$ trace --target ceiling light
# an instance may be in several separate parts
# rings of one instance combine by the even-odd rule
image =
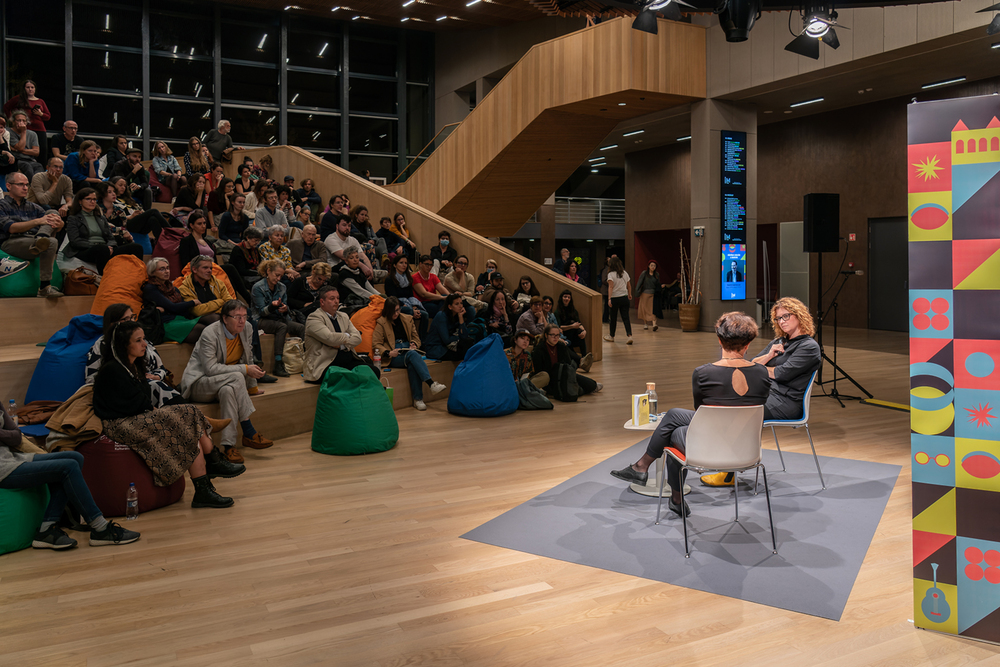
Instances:
[[[440,16],[435,20],[439,22],[446,19],[448,17],[446,16]]]
[[[658,28],[657,17],[656,12],[648,9],[643,9],[636,17],[631,25],[633,29],[655,35],[657,34]]]
[[[600,167],[607,166],[607,162],[600,162],[602,163],[597,163],[590,165],[590,167],[595,168]]]
[[[263,47],[268,34],[264,34],[258,45],[257,50],[259,51],[263,50]]]
[[[960,77],[942,81],[930,83],[922,86],[922,89],[928,89],[942,86],[957,83],[964,82],[967,78],[963,76],[964,77]]]
[[[634,131],[623,134],[623,137],[628,137],[633,136],[644,133],[644,129]]]
[[[290,102],[290,104],[294,105],[296,101],[300,94],[301,93],[296,93]]]
[[[623,103],[618,103],[618,106],[626,106],[626,103],[622,102]]]
[[[686,135],[688,136],[677,137],[676,141],[680,142],[685,141],[691,140],[691,135]]]
[[[606,158],[602,156],[600,157],[592,158],[587,161],[589,162],[593,162],[600,161],[606,159]]]
[[[841,45],[833,26],[837,25],[837,14],[832,5],[826,6],[807,6],[802,18],[804,26],[796,38],[786,46],[784,50],[814,59],[819,59],[819,42],[821,41],[836,50]]]
[[[591,169],[591,173],[599,173],[599,170],[597,169]]]
[[[618,144],[614,144],[603,147],[602,146],[599,150],[603,151],[615,148],[619,147],[618,146]]]
[[[1000,42],[998,42],[991,45],[991,49],[1000,49]]]
[[[405,8],[413,4],[417,0],[406,0],[408,1],[404,2],[402,6]]]
[[[341,7],[340,6],[336,6],[331,8],[331,12],[335,12],[341,9]]]
[[[466,3],[466,7],[470,7],[482,1],[480,0],[471,0],[470,2]]]
[[[323,57],[324,51],[328,48],[329,44],[330,43],[324,43],[324,44],[320,51],[318,55],[318,57]]]
[[[401,19],[401,22],[405,22],[411,19],[408,18],[410,17],[405,17]]]
[[[816,98],[804,101],[794,103],[789,105],[791,109],[803,106],[821,102],[826,99],[822,97],[818,97],[820,98]]]
[[[361,15],[357,15],[351,18],[353,19],[350,20],[357,20],[361,18]]]

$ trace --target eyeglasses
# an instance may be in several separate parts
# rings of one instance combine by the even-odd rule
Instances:
[[[455,265],[462,266],[467,266],[468,264],[468,262],[459,261],[455,263],[457,264]]]
[[[776,321],[779,322],[783,322],[794,316],[792,313],[786,313],[786,314],[778,316],[775,317]]]
[[[561,334],[557,332],[553,332],[551,333],[546,334],[546,337],[553,338],[558,338]]]
[[[30,184],[26,181],[24,182],[15,182],[9,184],[23,187],[26,187]]]
[[[97,197],[95,196],[87,196],[89,197],[85,197],[82,201],[91,201],[95,202],[97,201]]]
[[[231,319],[239,321],[246,321],[247,319],[247,315],[245,314],[243,315],[232,315],[226,316]]]
[[[120,321],[124,322],[127,321],[137,321],[137,315],[133,314],[127,317],[122,317]]]

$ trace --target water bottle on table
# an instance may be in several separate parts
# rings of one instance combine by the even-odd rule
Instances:
[[[658,396],[655,390],[655,383],[650,382],[646,384],[647,390],[647,394],[649,398],[649,412],[651,416],[658,415]]]
[[[135,520],[138,516],[138,494],[134,483],[130,483],[126,499],[126,520]]]

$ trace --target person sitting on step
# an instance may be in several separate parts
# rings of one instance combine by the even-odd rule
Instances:
[[[539,389],[544,389],[549,384],[550,380],[548,373],[544,372],[535,373],[534,367],[530,352],[528,350],[534,337],[529,330],[517,330],[513,338],[511,347],[505,350],[515,381],[526,378]]]
[[[546,324],[532,351],[532,360],[535,372],[547,372],[550,378],[550,383],[546,388],[547,393],[555,395],[553,384],[558,376],[557,370],[559,365],[564,364],[568,365],[573,361],[571,356],[569,346],[561,341],[561,328],[555,324]],[[587,394],[601,391],[603,385],[586,376],[577,373],[576,378],[580,396]]]
[[[354,352],[354,347],[360,344],[362,339],[361,334],[344,312],[340,312],[340,298],[337,288],[325,284],[319,290],[319,308],[311,313],[306,320],[304,344],[303,375],[306,382],[317,384],[321,382],[329,366],[338,366],[349,370],[362,365],[368,366],[377,378],[380,373],[369,358],[360,356]]]
[[[445,389],[446,385],[432,380],[425,360],[419,349],[421,342],[412,316],[401,313],[401,305],[397,297],[388,297],[385,301],[381,315],[376,323],[372,338],[373,356],[381,358],[382,367],[406,368],[414,407],[420,411],[426,410],[426,405],[423,400],[423,385],[427,384],[434,396]]]
[[[221,439],[227,460],[242,464],[243,458],[236,447],[237,422],[243,433],[242,446],[256,449],[264,449],[272,446],[273,442],[265,438],[253,427],[250,418],[255,410],[249,396],[264,394],[257,386],[257,381],[265,376],[264,370],[252,362],[252,324],[249,320],[246,306],[239,301],[229,300],[220,308],[221,320],[206,327],[195,346],[181,379],[180,390],[185,399],[198,402],[219,402],[221,417],[232,421],[222,430]]]
[[[666,447],[672,447],[683,453],[685,449],[687,428],[700,405],[725,406],[748,406],[763,405],[768,398],[772,383],[767,368],[744,358],[751,342],[756,338],[758,330],[756,321],[746,314],[734,311],[723,314],[714,325],[722,351],[722,358],[718,361],[700,366],[692,374],[694,409],[672,408],[658,424],[648,443],[645,453],[637,462],[623,469],[611,472],[612,476],[630,483],[645,484],[648,478],[648,467],[661,456]],[[668,508],[677,514],[691,514],[687,503],[682,501],[680,472],[681,465],[668,456],[667,463],[667,482],[672,490]]]
[[[256,283],[252,289],[251,313],[258,330],[274,336],[274,359],[273,374],[278,377],[290,377],[283,363],[283,353],[286,336],[302,338],[304,334],[304,326],[292,320],[287,300],[287,289],[282,281],[286,268],[284,262],[274,259],[269,259],[261,262],[259,270],[264,279]]]
[[[127,446],[140,456],[151,470],[155,486],[169,486],[189,471],[195,490],[192,507],[224,508],[234,505],[234,499],[218,495],[211,481],[213,477],[231,478],[245,473],[245,466],[225,460],[214,447],[210,434],[230,425],[230,419],[211,420],[192,404],[170,405],[155,409],[150,401],[144,361],[147,348],[144,331],[136,321],[119,321],[112,325],[104,340],[101,365],[94,384],[93,397],[94,414],[102,421],[104,435],[116,442]]]

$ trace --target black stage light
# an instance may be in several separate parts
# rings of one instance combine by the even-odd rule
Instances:
[[[987,34],[992,35],[1000,32],[1000,14],[997,14],[987,28]],[[977,13],[994,12],[1000,11],[1000,3],[988,7],[977,11]]]
[[[785,50],[803,56],[818,60],[819,56],[819,40],[804,33],[797,37],[785,47]]]
[[[719,14],[720,25],[725,32],[727,42],[739,42],[746,41],[755,21],[760,15],[761,0],[730,0]]]
[[[635,18],[632,25],[633,29],[642,31],[651,34],[656,35],[658,31],[656,12],[644,8]]]

